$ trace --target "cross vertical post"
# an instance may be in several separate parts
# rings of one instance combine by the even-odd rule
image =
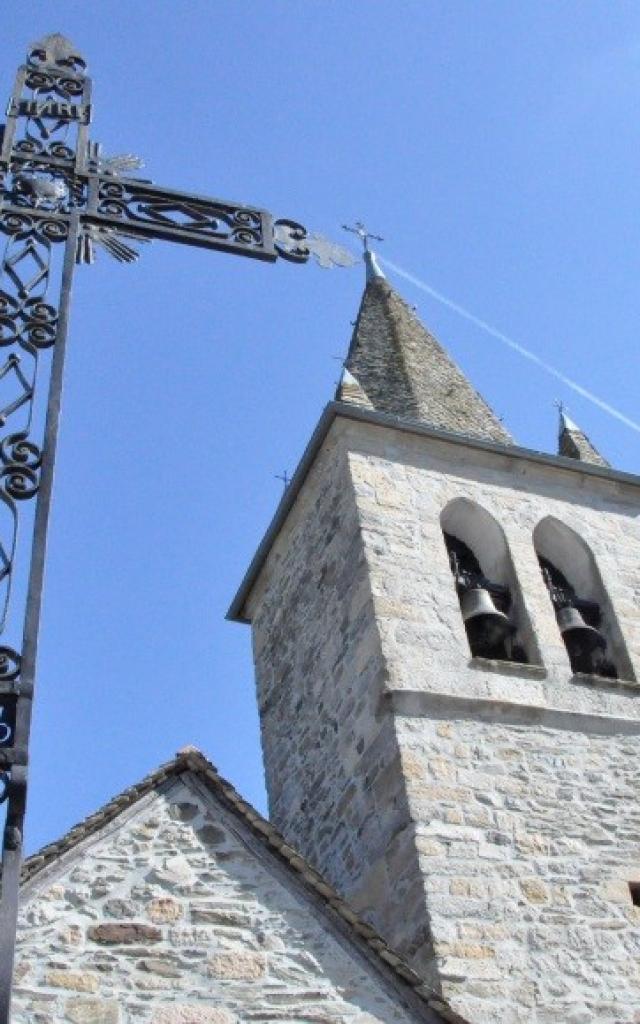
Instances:
[[[11,350],[0,370],[0,802],[5,813],[0,890],[0,1024],[9,1024],[12,980],[28,769],[28,753],[49,516],[52,492],[74,265],[93,262],[97,246],[125,264],[138,258],[134,243],[160,238],[271,262],[280,258],[304,264],[312,254],[322,267],[355,263],[349,253],[289,219],[276,220],[264,209],[158,187],[123,174],[140,166],[140,160],[129,155],[107,158],[88,136],[91,119],[91,84],[84,59],[67,39],[55,33],[32,45],[17,74],[0,143],[0,232],[5,240],[0,260],[0,347]],[[29,569],[25,600],[18,601],[14,581],[22,556]],[[18,530],[21,520],[30,530]]]

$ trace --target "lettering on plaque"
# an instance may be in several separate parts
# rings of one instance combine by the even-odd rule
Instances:
[[[12,102],[7,113],[11,116],[24,116],[34,118],[49,118],[61,120],[77,121],[87,125],[90,121],[90,104],[76,104],[62,101],[50,100],[42,101],[21,99],[17,102]]]

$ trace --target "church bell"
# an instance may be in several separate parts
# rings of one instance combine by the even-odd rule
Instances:
[[[579,610],[574,607],[568,606],[557,610],[556,615],[559,628],[571,656],[589,655],[597,648],[604,650],[606,646],[606,641],[600,632],[595,628],[587,624]]]
[[[498,610],[489,591],[484,588],[477,587],[464,592],[461,597],[461,611],[463,620],[469,632],[479,641],[489,648],[501,644],[508,636],[514,632],[515,628],[504,613]]]

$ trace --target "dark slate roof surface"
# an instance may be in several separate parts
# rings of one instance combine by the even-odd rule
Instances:
[[[383,276],[369,275],[345,364],[349,377],[341,382],[336,397],[341,401],[364,404],[357,387],[373,409],[463,435],[509,444],[514,441],[491,409],[438,342],[425,328],[411,309]]]

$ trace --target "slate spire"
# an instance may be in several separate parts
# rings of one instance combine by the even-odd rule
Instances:
[[[420,322],[415,313],[389,284],[370,249],[365,247],[366,284],[343,373],[336,395],[337,400],[365,406],[407,420],[419,421],[434,427],[464,435],[510,444],[513,440],[493,412],[442,347]]]
[[[558,454],[592,464],[606,467],[610,465],[600,454],[577,424],[571,420],[560,404],[559,409],[559,423]]]

